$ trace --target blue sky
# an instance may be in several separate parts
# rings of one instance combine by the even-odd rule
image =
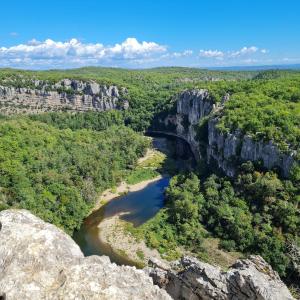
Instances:
[[[300,63],[300,0],[233,0],[229,1],[205,0],[166,1],[162,0],[131,0],[123,1],[117,0],[105,1],[87,0],[83,1],[43,0],[11,1],[1,0],[0,34],[0,66],[39,69],[51,68],[80,67],[86,65],[115,66],[135,68],[172,65],[199,67],[218,66],[278,64],[289,64]]]

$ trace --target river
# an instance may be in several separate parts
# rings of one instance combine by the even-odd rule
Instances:
[[[112,247],[108,244],[103,242],[100,238],[100,234],[98,226],[104,219],[119,215],[121,219],[132,223],[136,226],[138,226],[150,219],[164,206],[164,191],[169,183],[169,177],[163,177],[149,184],[141,190],[127,193],[126,195],[113,199],[99,209],[95,211],[85,219],[79,231],[75,233],[73,237],[85,255],[106,255],[110,257],[111,261],[118,264],[131,265],[135,265],[135,263],[127,258],[113,251]]]
[[[111,245],[101,240],[100,233],[99,224],[106,219],[117,216],[126,221],[131,222],[134,226],[138,226],[150,219],[164,206],[164,191],[169,183],[169,177],[165,176],[151,183],[150,183],[140,190],[130,192],[125,195],[114,198],[94,212],[89,215],[84,221],[79,231],[75,232],[73,237],[83,252],[86,256],[93,255],[106,255],[110,257],[111,261],[118,264],[131,265],[136,265],[136,262],[130,260],[125,256],[115,252]],[[177,169],[189,168],[189,165],[194,162],[191,152],[187,146],[183,147],[182,140],[177,140],[173,137],[168,138],[157,136],[152,139],[153,148],[166,154],[173,162]]]

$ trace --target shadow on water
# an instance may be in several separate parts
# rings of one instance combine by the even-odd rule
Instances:
[[[121,219],[133,223],[135,227],[140,225],[152,218],[164,205],[164,191],[169,183],[169,177],[164,177],[154,182],[149,184],[143,189],[139,191],[131,192],[123,196],[121,196],[112,200],[87,217],[83,223],[79,231],[75,232],[73,237],[83,252],[86,256],[93,255],[106,255],[110,257],[111,261],[118,264],[131,265],[136,265],[135,263],[123,255],[119,253],[114,252],[112,248],[109,244],[103,242],[99,237],[99,230],[98,226],[104,219],[122,214]]]

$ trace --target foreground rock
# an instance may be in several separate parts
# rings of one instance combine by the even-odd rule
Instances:
[[[226,272],[222,272],[220,268],[201,262],[194,258],[187,257],[183,257],[180,262],[173,264],[176,271],[171,269],[168,270],[157,263],[152,263],[153,267],[146,270],[153,279],[154,283],[165,289],[175,299],[187,299],[191,300],[196,299],[209,300],[207,299],[228,300],[247,300],[251,299],[256,300],[281,300],[294,299],[285,285],[280,279],[277,273],[259,256],[251,256],[249,259],[239,260]]]
[[[85,258],[77,245],[69,236],[59,229],[52,225],[44,222],[27,211],[23,210],[7,210],[0,212],[0,298],[9,300],[16,299],[52,299],[129,299],[170,299],[166,292],[153,285],[152,280],[141,270],[126,266],[118,266],[109,262],[109,257],[99,256],[91,256]]]

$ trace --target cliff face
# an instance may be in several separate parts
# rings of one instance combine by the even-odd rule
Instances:
[[[66,234],[61,230],[50,224],[44,222],[27,211],[23,210],[7,210],[0,213],[0,299],[14,300],[25,299],[33,300],[50,299],[73,299],[134,299],[138,300],[145,299],[171,299],[166,292],[153,285],[152,280],[143,271],[127,266],[118,266],[111,263],[108,257],[100,256],[94,256],[84,257],[76,243]]]
[[[177,101],[176,114],[167,116],[162,122],[166,128],[172,126],[175,130],[176,135],[186,140],[190,145],[196,159],[204,158],[203,150],[201,154],[201,149],[206,148],[206,158],[208,163],[214,160],[217,164],[226,174],[231,177],[235,175],[237,162],[248,161],[262,161],[264,167],[268,169],[278,168],[284,177],[288,177],[291,168],[294,162],[294,157],[295,153],[291,152],[287,153],[282,153],[272,141],[255,140],[249,136],[237,131],[233,133],[223,133],[217,129],[218,121],[218,114],[221,113],[225,102],[230,101],[228,93],[224,96],[221,104],[215,105],[207,90],[195,90],[183,91],[178,97]],[[197,127],[206,116],[208,119],[208,123],[206,135],[207,141],[201,141],[201,138],[197,137]]]
[[[227,272],[222,271],[220,268],[201,262],[194,258],[188,257],[183,257],[179,262],[173,262],[173,269],[163,269],[156,265],[147,269],[148,273],[159,286],[165,288],[172,297],[179,300],[198,299],[207,300],[211,299],[224,300],[234,299],[239,300],[289,300],[294,299],[285,285],[280,279],[277,273],[259,256],[250,256],[249,259],[238,260]]]
[[[126,89],[119,90],[117,86],[111,85],[112,86],[102,85],[92,81],[84,81],[65,79],[53,84],[45,81],[33,80],[29,83],[23,83],[24,87],[15,87],[14,82],[8,83],[4,86],[0,86],[0,112],[7,114],[18,113],[36,113],[48,111],[58,111],[62,110],[79,111],[87,111],[91,110],[98,111],[104,111],[114,109],[128,109],[128,102],[123,98],[127,92]]]
[[[164,120],[160,121],[166,129],[170,127],[175,128],[174,134],[182,138],[188,142],[195,157],[198,161],[201,157],[199,140],[198,142],[197,138],[197,134],[196,127],[199,121],[211,113],[216,107],[211,99],[208,94],[207,90],[201,90],[196,89],[192,90],[187,90],[183,92],[178,96],[176,104],[176,114],[167,116]]]
[[[247,135],[242,135],[239,131],[232,134],[224,134],[217,129],[218,119],[216,118],[208,121],[208,139],[207,156],[208,162],[212,159],[216,160],[219,167],[229,176],[234,176],[235,172],[235,160],[237,159],[243,161],[262,161],[263,166],[268,169],[278,168],[284,177],[288,177],[291,168],[294,162],[294,153],[282,153],[275,144],[271,141],[266,142],[262,140],[255,141],[253,138]]]

